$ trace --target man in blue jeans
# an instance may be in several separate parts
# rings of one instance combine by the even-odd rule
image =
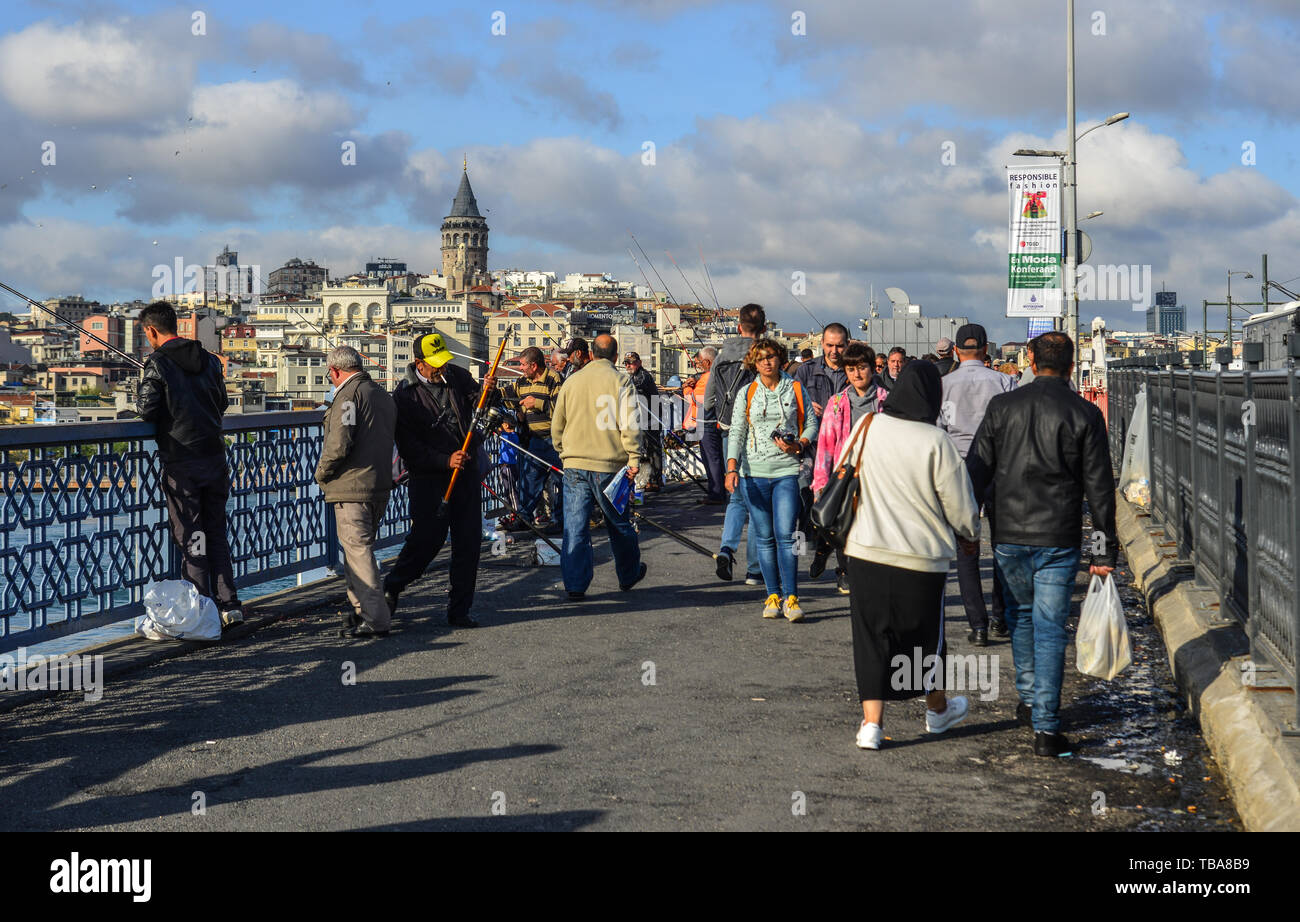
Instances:
[[[1051,757],[1071,754],[1072,744],[1060,731],[1059,707],[1072,594],[1081,557],[1083,500],[1087,500],[1092,515],[1092,533],[1088,541],[1092,574],[1104,576],[1112,572],[1117,558],[1114,485],[1104,419],[1099,409],[1069,389],[1075,346],[1066,334],[1056,331],[1042,334],[1028,344],[1034,380],[1010,392],[992,398],[966,459],[977,499],[983,501],[990,486],[996,495],[990,519],[996,577],[1002,585],[1016,671],[1017,719],[1034,730],[1034,753]]]
[[[564,465],[563,489],[564,530],[561,559],[563,581],[570,601],[582,601],[595,573],[589,521],[593,505],[600,505],[606,523],[620,589],[627,592],[645,577],[648,568],[640,558],[638,537],[631,523],[630,505],[618,512],[603,492],[626,465],[628,478],[634,479],[641,464],[639,408],[630,379],[613,366],[619,347],[612,336],[600,335],[592,343],[593,360],[569,377],[560,391],[551,422],[551,440]]]

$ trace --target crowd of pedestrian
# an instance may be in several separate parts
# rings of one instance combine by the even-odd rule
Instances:
[[[1096,535],[1089,572],[1108,574],[1116,562],[1114,487],[1101,412],[1068,388],[1074,345],[1064,333],[1045,333],[1028,343],[1029,375],[990,368],[985,328],[969,323],[935,345],[934,356],[910,360],[902,346],[878,353],[835,322],[822,329],[820,354],[791,357],[782,342],[768,337],[763,307],[748,303],[738,311],[736,335],[693,356],[694,375],[661,387],[634,351],[622,354],[613,335],[571,340],[548,355],[533,346],[520,353],[515,378],[497,372],[478,380],[457,364],[439,332],[418,337],[404,378],[391,395],[368,375],[356,350],[338,345],[326,358],[334,394],[323,417],[322,450],[314,475],[337,523],[349,601],[340,632],[349,637],[385,637],[403,594],[451,540],[447,622],[469,628],[482,541],[483,483],[495,463],[508,524],[560,533],[562,584],[571,605],[584,602],[595,574],[592,527],[606,528],[620,590],[629,592],[645,578],[632,498],[662,490],[665,451],[701,451],[703,506],[725,505],[715,560],[717,578],[731,582],[744,535],[745,583],[764,586],[763,618],[800,622],[800,554],[810,554],[807,579],[819,580],[834,554],[836,587],[848,600],[861,717],[857,746],[877,750],[884,738],[884,701],[924,697],[926,730],[940,734],[965,719],[971,705],[944,689],[944,587],[954,559],[973,646],[1009,636],[1016,669],[1017,718],[1033,731],[1033,751],[1052,757],[1071,751],[1059,717],[1067,617],[1081,560],[1084,502]],[[142,381],[138,413],[156,426],[173,536],[182,551],[185,577],[217,602],[226,627],[242,621],[225,534],[225,503],[229,488],[220,420],[227,404],[218,361],[196,342],[177,338],[174,309],[159,301],[141,312],[145,333],[153,347]],[[409,528],[401,550],[385,574],[374,556],[376,534],[398,480],[407,486]],[[994,572],[991,615],[980,576],[981,517],[988,520]],[[665,424],[659,397],[679,393],[688,407],[678,434]],[[488,418],[499,420],[500,450],[491,460],[483,449]],[[849,524],[840,532],[816,526],[834,512],[826,504],[840,503]],[[914,665],[899,682],[898,657]],[[206,547],[196,553],[195,533],[206,536]]]

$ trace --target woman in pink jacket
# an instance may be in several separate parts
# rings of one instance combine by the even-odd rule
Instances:
[[[853,426],[864,414],[878,411],[884,401],[885,393],[874,385],[875,363],[875,351],[863,343],[854,341],[845,348],[841,359],[849,386],[829,399],[823,412],[819,434],[812,486],[816,498],[825,487],[835,468],[841,451]]]

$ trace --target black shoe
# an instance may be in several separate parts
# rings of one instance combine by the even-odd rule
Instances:
[[[990,618],[990,629],[995,636],[1002,637],[1007,637],[1009,633],[1009,629],[1005,620],[1000,618]]]
[[[1055,757],[1071,755],[1073,750],[1072,744],[1063,734],[1057,733],[1036,732],[1034,736],[1034,751],[1037,756]]]
[[[1016,709],[1016,719],[1021,725],[1032,728],[1032,707],[1018,701]]]
[[[724,581],[731,581],[733,577],[732,569],[734,562],[734,556],[728,551],[724,549],[716,557],[716,571],[718,578]]]
[[[369,623],[362,623],[352,632],[352,636],[359,639],[368,639],[389,637],[390,630],[375,630]]]
[[[585,600],[585,592],[575,592],[571,591],[567,593],[568,600],[576,602]]]
[[[845,595],[850,595],[850,589],[846,571],[840,570],[837,573],[837,589],[840,594]]]
[[[988,645],[988,633],[987,629],[974,629],[969,632],[968,639],[973,645],[983,647]]]
[[[824,573],[827,563],[829,557],[832,552],[832,548],[828,547],[824,548],[819,547],[813,556],[808,573],[810,579],[817,579]]]
[[[453,627],[470,628],[475,628],[479,627],[479,622],[466,615],[459,615],[461,616],[449,617],[448,624]]]
[[[631,583],[625,584],[620,584],[620,590],[625,592],[630,590],[645,577],[648,568],[646,563],[642,562],[638,573],[636,577]]]
[[[398,600],[398,593],[393,590],[385,590],[385,600],[387,604],[390,616],[390,618],[394,617]]]

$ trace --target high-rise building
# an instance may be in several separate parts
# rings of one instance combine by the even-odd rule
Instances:
[[[1173,335],[1186,329],[1186,307],[1177,305],[1177,292],[1161,291],[1155,293],[1155,303],[1146,310],[1146,332],[1164,335]]]
[[[479,285],[490,285],[492,281],[487,270],[488,236],[489,230],[484,217],[480,214],[468,177],[466,164],[451,210],[441,226],[442,275],[447,279],[447,295]]]
[[[226,298],[237,301],[251,299],[255,291],[260,292],[259,266],[240,266],[237,251],[231,251],[227,244],[215,259],[215,265],[203,267],[204,278],[203,297],[206,302],[215,302]]]

